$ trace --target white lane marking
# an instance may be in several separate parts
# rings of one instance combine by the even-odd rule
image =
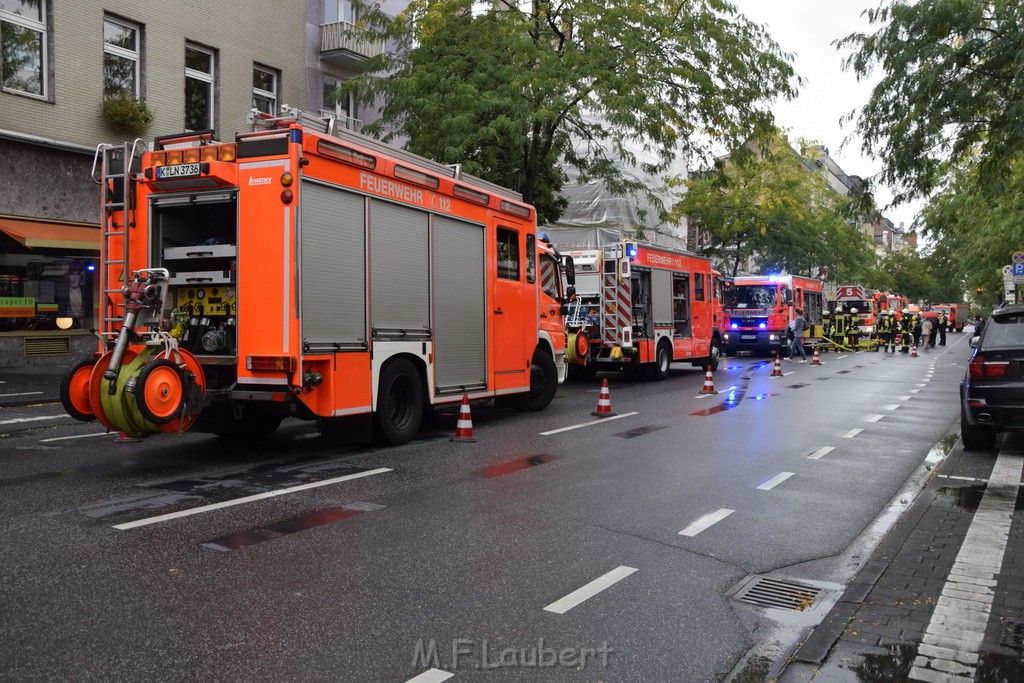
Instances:
[[[920,383],[916,385],[919,388],[925,388],[927,385],[927,383]]]
[[[61,415],[39,416],[35,417],[17,418],[0,421],[0,425],[6,425],[30,422],[35,421],[59,419],[70,416],[63,414]]]
[[[256,501],[275,497],[299,491],[311,489],[392,471],[390,468],[379,468],[372,470],[343,476],[316,482],[309,483],[262,493],[222,502],[143,519],[116,525],[112,527],[119,530],[126,530],[160,522],[184,517]]]
[[[693,537],[732,514],[735,510],[722,508],[712,513],[710,513],[699,518],[678,534],[684,536]]]
[[[605,574],[573,592],[543,608],[546,611],[562,614],[639,570],[625,566],[620,566]]]
[[[13,397],[22,396],[39,395],[44,393],[40,391],[35,391],[33,392],[25,392],[5,394],[0,394],[0,398]]]
[[[912,399],[912,395],[904,395],[906,396],[901,396],[897,397],[898,402],[899,401],[908,401]]]
[[[937,603],[909,677],[915,680],[948,680],[948,672],[962,673],[971,679],[975,678],[977,659],[990,616],[998,575],[1003,564],[1019,486],[1024,468],[1024,451],[1010,450],[1004,447],[1000,451],[986,488]]]
[[[821,458],[835,449],[834,447],[829,446],[818,449],[806,457],[809,459],[814,459],[816,460]]]
[[[985,483],[987,483],[988,479],[984,479],[969,477],[953,475],[941,475],[937,475],[938,478],[952,479],[966,481]]]
[[[770,490],[794,475],[792,472],[783,472],[756,487],[759,490]]]
[[[882,406],[881,409],[889,411],[893,411],[896,410],[900,407],[899,404],[889,404]]]
[[[878,414],[879,415],[874,415],[866,420],[869,422],[877,422],[884,418],[884,415]]]
[[[911,389],[910,392],[910,394],[918,394],[920,391],[920,389]]]
[[[430,669],[409,680],[405,683],[440,683],[454,676],[454,673],[445,671],[438,669]]]
[[[599,418],[592,421],[539,433],[542,436],[552,435],[572,430],[591,426],[607,422],[611,420],[619,419],[636,415],[639,413],[634,411],[618,415],[603,418]]]
[[[840,355],[836,357],[836,360],[842,359],[847,357],[847,355],[845,353],[844,355]]]
[[[706,398],[710,396],[717,395],[718,392],[713,393],[715,394],[710,393],[700,394],[696,395],[695,398],[701,399]]]
[[[80,435],[75,435],[49,438],[40,440],[40,443],[69,440],[99,437],[104,436],[117,436],[117,432],[100,432],[96,433],[92,433]]]
[[[854,438],[864,430],[860,428],[856,428],[851,430],[842,436],[842,438]]]

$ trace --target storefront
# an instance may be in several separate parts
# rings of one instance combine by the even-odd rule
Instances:
[[[97,326],[97,272],[100,242],[99,226],[81,223],[30,220],[12,216],[0,216],[0,367],[29,364],[64,364],[96,348],[95,335],[90,331]]]

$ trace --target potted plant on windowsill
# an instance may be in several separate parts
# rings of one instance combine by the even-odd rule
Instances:
[[[119,93],[105,98],[102,107],[102,118],[114,131],[123,135],[133,137],[139,137],[145,134],[154,119],[154,115],[144,100],[137,99],[125,93]]]

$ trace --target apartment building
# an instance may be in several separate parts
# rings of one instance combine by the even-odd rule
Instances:
[[[161,135],[211,128],[220,140],[249,129],[246,117],[252,107],[275,114],[283,104],[302,106],[322,99],[322,83],[310,99],[311,63],[318,71],[321,53],[330,56],[332,50],[317,49],[316,60],[308,63],[301,46],[308,44],[307,1],[301,0],[249,3],[220,0],[164,0],[158,3],[133,0],[6,0],[0,3],[0,196],[0,366],[25,363],[66,363],[79,334],[91,348],[88,329],[95,325],[98,296],[94,269],[99,249],[99,191],[90,177],[97,143],[124,141],[102,112],[106,98],[143,99],[154,118],[142,137],[148,142]],[[318,0],[319,11],[328,17],[328,5],[338,14],[337,0]]]

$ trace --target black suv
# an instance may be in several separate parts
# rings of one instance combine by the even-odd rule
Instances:
[[[961,434],[964,448],[970,450],[993,449],[998,432],[1013,430],[1024,430],[1024,305],[1019,304],[996,309],[985,324],[981,336],[972,338],[970,344],[975,350],[970,359],[968,372],[961,384]]]

